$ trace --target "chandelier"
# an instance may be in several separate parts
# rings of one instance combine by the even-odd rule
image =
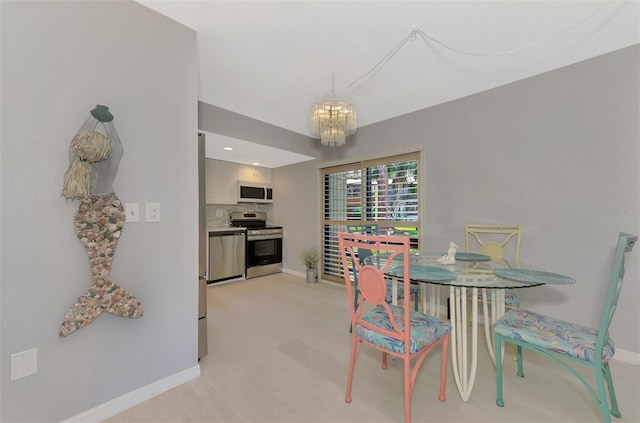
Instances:
[[[310,119],[311,132],[315,136],[319,136],[322,144],[329,146],[340,146],[345,144],[346,137],[355,133],[357,128],[357,114],[352,104],[336,101],[334,87],[335,74],[332,79],[332,100],[316,103],[311,110]]]

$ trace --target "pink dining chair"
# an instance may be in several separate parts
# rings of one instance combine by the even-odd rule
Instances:
[[[355,366],[358,353],[363,343],[368,345],[382,352],[382,368],[387,370],[387,355],[391,355],[400,358],[404,361],[404,398],[405,422],[411,422],[411,398],[418,371],[427,354],[438,345],[442,343],[442,351],[440,375],[439,400],[444,402],[446,398],[445,392],[449,338],[451,327],[450,322],[412,310],[410,296],[405,296],[402,300],[402,305],[395,306],[384,301],[389,289],[384,275],[394,266],[405,271],[395,275],[401,278],[405,292],[410,292],[410,256],[409,252],[410,240],[406,237],[393,237],[339,233],[339,244],[351,318],[352,331],[351,336],[351,348],[345,402],[350,403],[352,399],[351,392]],[[389,252],[389,257],[378,267],[360,262],[357,255],[358,248],[363,248]],[[360,292],[358,303],[354,302],[355,289],[351,283],[357,277]]]
[[[378,224],[353,224],[351,225],[347,225],[347,232],[352,234],[379,235],[379,229]],[[374,258],[372,252],[375,250],[362,249],[357,252],[359,261],[368,264],[373,264]],[[414,309],[418,312],[419,304],[419,286],[412,284],[410,293],[414,298]],[[393,299],[391,288],[392,284],[391,280],[387,280],[388,290],[386,300],[388,303],[392,303]],[[355,290],[354,303],[357,304],[358,296],[358,292],[357,275],[354,275],[355,279],[354,282]],[[403,286],[398,286],[396,298],[401,300],[404,296]]]

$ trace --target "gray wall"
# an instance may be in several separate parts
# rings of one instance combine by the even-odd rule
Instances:
[[[522,290],[523,306],[587,325],[596,325],[618,233],[624,231],[639,234],[640,196],[639,102],[640,85],[639,46],[635,45],[600,57],[441,105],[361,128],[345,148],[333,149],[332,154],[339,151],[342,159],[392,153],[394,149],[417,145],[424,149],[426,172],[422,180],[424,199],[424,247],[442,251],[450,240],[464,246],[464,223],[510,223],[524,226],[520,260],[574,277],[578,282],[571,286],[548,286]],[[304,271],[296,252],[310,244],[319,245],[317,174],[316,167],[331,161],[324,157],[316,161],[274,169],[272,175],[278,194],[274,207],[274,219],[286,223],[284,268]],[[640,250],[636,249],[630,257],[624,289],[611,332],[617,347],[640,354],[640,285],[639,276]]]
[[[197,58],[195,33],[133,2],[1,2],[1,67],[0,318],[0,421],[59,421],[197,365],[197,271],[198,267],[197,152]],[[266,133],[251,125],[249,136],[266,135],[263,142],[306,154],[312,150],[320,160],[273,170],[273,181],[279,188],[273,221],[284,222],[286,234],[285,267],[302,271],[297,250],[318,241],[317,164],[389,151],[417,144],[425,149],[425,245],[439,248],[450,240],[462,241],[462,225],[470,221],[523,223],[522,259],[577,278],[576,286],[534,288],[523,293],[525,305],[579,322],[593,324],[611,259],[613,242],[619,231],[639,232],[638,83],[638,45],[595,59],[480,94],[360,129],[348,146],[340,149],[319,148],[299,133],[286,135],[271,125]],[[69,337],[60,339],[56,333],[67,309],[91,284],[86,252],[75,237],[72,221],[79,203],[59,197],[69,142],[96,103],[110,105],[125,152],[114,188],[123,202],[161,202],[163,222],[127,224],[117,251],[111,276],[144,301],[145,317],[134,320],[105,315]],[[638,253],[634,251],[613,332],[618,347],[639,353],[639,308]],[[9,354],[37,347],[38,374],[10,383]],[[304,151],[295,150],[300,140]]]
[[[197,356],[198,185],[197,180],[197,66],[196,33],[132,1],[1,2],[1,248],[1,387],[0,422],[57,422],[186,369],[198,369]],[[72,222],[80,202],[64,200],[60,195],[70,141],[96,104],[108,105],[115,116],[114,124],[126,150],[113,188],[123,202],[155,202],[161,203],[161,223],[127,223],[113,261],[112,278],[143,301],[145,313],[141,319],[128,319],[105,314],[67,338],[58,338],[58,329],[70,305],[92,285],[87,254],[77,238]],[[10,383],[10,354],[37,347],[37,374]]]

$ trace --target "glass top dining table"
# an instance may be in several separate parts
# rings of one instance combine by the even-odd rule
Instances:
[[[452,326],[451,342],[452,364],[456,385],[464,402],[468,401],[474,384],[477,367],[477,344],[479,312],[479,297],[481,303],[485,337],[488,351],[494,366],[496,361],[492,329],[493,323],[505,313],[505,290],[540,286],[548,284],[573,284],[575,280],[566,276],[545,271],[537,267],[517,261],[499,259],[495,260],[480,254],[458,253],[454,264],[444,264],[438,261],[443,254],[428,253],[412,253],[410,257],[410,281],[421,286],[421,304],[423,313],[439,316],[445,312],[441,306],[440,287],[449,286],[449,313]],[[398,279],[405,275],[403,257],[396,257],[386,274],[392,281],[392,293],[393,303],[397,305],[397,291]],[[372,265],[383,265],[388,256],[382,253],[372,255]],[[471,339],[469,344],[469,328],[471,333]],[[467,300],[470,304],[470,311],[467,307]]]

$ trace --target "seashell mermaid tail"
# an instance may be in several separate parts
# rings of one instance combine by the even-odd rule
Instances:
[[[93,321],[104,311],[122,317],[137,318],[143,316],[143,307],[141,301],[111,280],[109,275],[116,247],[124,226],[125,219],[124,208],[114,192],[106,195],[92,196],[81,203],[74,220],[74,224],[78,237],[87,250],[92,271],[93,284],[85,294],[79,297],[75,304],[69,309],[59,331],[59,336],[64,337],[74,332]]]
[[[87,325],[105,311],[112,314],[123,317],[137,318],[143,316],[143,310],[142,303],[127,291],[116,284],[109,280],[103,283],[95,283],[85,294],[80,297],[67,313],[65,319],[60,328],[59,336],[64,337]]]

